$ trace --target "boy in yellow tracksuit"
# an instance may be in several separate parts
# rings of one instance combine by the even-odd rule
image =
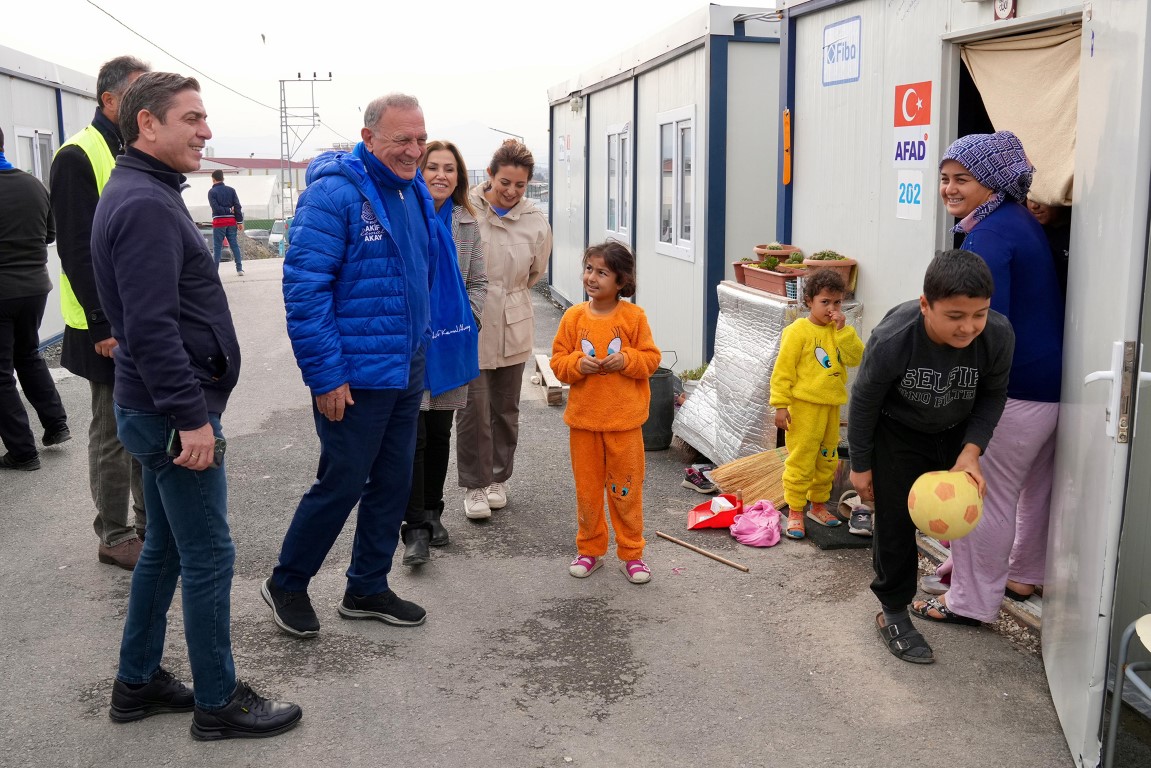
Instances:
[[[644,548],[642,494],[645,466],[642,426],[648,417],[650,397],[649,379],[658,367],[662,355],[654,343],[644,311],[633,303],[619,300],[635,293],[635,260],[627,247],[614,241],[590,247],[584,255],[583,286],[590,299],[566,310],[554,340],[551,366],[557,377],[571,386],[564,418],[570,429],[570,453],[575,482],[578,514],[577,555],[568,572],[578,578],[586,577],[601,566],[608,547],[608,532],[604,512],[605,489],[621,567],[630,582],[642,585],[652,576],[642,557]]]
[[[838,459],[840,405],[847,402],[847,367],[860,365],[864,347],[853,327],[847,325],[841,309],[846,287],[843,278],[831,270],[817,270],[805,280],[803,301],[810,310],[808,318],[798,320],[784,329],[780,349],[771,377],[770,404],[776,409],[775,426],[786,431],[787,458],[783,475],[784,497],[789,509],[786,535],[796,540],[805,537],[804,510],[807,502],[812,502],[806,516],[829,528],[842,523],[827,507]]]

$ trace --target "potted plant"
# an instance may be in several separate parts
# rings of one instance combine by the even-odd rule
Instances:
[[[809,272],[819,269],[832,269],[839,272],[850,290],[852,271],[857,265],[857,261],[844,256],[832,250],[822,250],[812,254],[803,260],[803,264]]]
[[[782,262],[787,260],[792,254],[797,253],[802,254],[802,250],[795,246],[774,241],[766,244],[756,245],[754,250],[759,260],[763,260],[766,256],[773,256]]]
[[[783,297],[787,297],[786,285],[788,281],[794,281],[796,278],[794,274],[777,271],[779,260],[774,256],[768,256],[757,264],[744,264],[745,284],[750,287]]]
[[[706,363],[700,366],[683,371],[679,375],[685,395],[690,396],[699,383],[708,366]]]
[[[746,284],[745,274],[744,269],[747,265],[756,263],[756,259],[749,257],[745,257],[733,264],[736,281],[740,284]]]

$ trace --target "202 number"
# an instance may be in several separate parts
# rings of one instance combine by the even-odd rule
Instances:
[[[899,183],[899,204],[919,205],[922,189],[921,185],[917,183]]]

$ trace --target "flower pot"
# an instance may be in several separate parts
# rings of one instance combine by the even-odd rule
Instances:
[[[853,259],[848,258],[840,260],[817,260],[805,259],[803,263],[806,269],[808,275],[819,269],[831,269],[839,273],[842,277],[849,291],[853,288],[851,279],[853,269],[857,266],[857,261]]]
[[[738,261],[733,264],[735,278],[737,283],[742,284],[746,284],[744,268],[747,266],[754,265],[756,262],[744,261]]]
[[[749,264],[744,267],[745,285],[782,297],[787,298],[787,282],[795,282],[795,275],[767,270]]]
[[[801,252],[800,248],[792,245],[782,244],[780,248],[776,249],[768,249],[767,244],[761,244],[754,247],[754,251],[758,261],[762,261],[766,256],[775,256],[781,263],[785,262],[792,253]]]

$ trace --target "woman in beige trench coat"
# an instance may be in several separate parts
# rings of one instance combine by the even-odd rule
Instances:
[[[492,510],[504,508],[508,501],[508,481],[513,472],[518,437],[520,388],[525,365],[533,350],[534,316],[529,289],[545,274],[553,238],[546,216],[525,194],[534,169],[534,158],[525,145],[510,138],[496,151],[487,170],[489,179],[470,190],[470,199],[477,212],[479,231],[487,266],[488,286],[479,339],[480,376],[469,385],[466,407],[457,414],[457,461],[460,486],[464,488],[463,511],[470,520],[490,519]]]

